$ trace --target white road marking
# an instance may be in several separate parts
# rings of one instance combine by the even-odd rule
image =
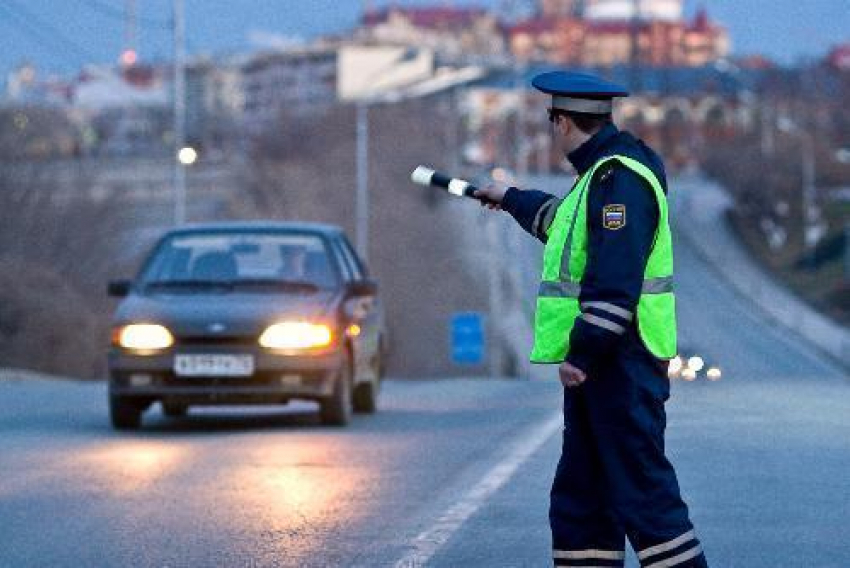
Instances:
[[[425,566],[434,555],[443,547],[465,522],[481,508],[490,496],[507,483],[521,465],[526,461],[548,440],[563,427],[562,413],[558,412],[539,425],[526,435],[518,437],[509,449],[504,459],[495,465],[452,506],[427,529],[418,535],[411,543],[410,550],[394,564],[395,568],[417,568]]]

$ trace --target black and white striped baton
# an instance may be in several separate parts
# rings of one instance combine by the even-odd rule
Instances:
[[[489,199],[482,197],[478,197],[473,194],[479,189],[466,180],[448,176],[425,166],[420,165],[411,173],[411,180],[418,185],[442,188],[452,195],[471,198],[485,203],[493,203]]]

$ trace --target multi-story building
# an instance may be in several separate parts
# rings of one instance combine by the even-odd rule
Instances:
[[[484,9],[474,8],[431,7],[390,7],[385,9],[367,11],[362,18],[361,26],[356,35],[360,42],[389,45],[398,45],[429,48],[443,58],[462,59],[471,56],[493,56],[502,55],[505,49],[502,23],[494,14]]]
[[[681,2],[674,0],[649,0],[642,2],[637,16],[628,6],[635,6],[632,2],[612,0],[597,0],[586,5],[584,16],[538,17],[517,23],[508,30],[508,42],[513,55],[524,60],[539,61],[588,67],[609,67],[633,62],[635,56],[641,65],[657,67],[699,67],[725,57],[730,49],[728,34],[723,27],[710,20],[703,9],[691,20],[681,19]]]
[[[208,147],[219,147],[225,144],[227,138],[232,136],[236,124],[240,120],[245,101],[240,64],[239,60],[215,61],[208,58],[199,58],[189,64],[186,70],[186,121],[187,137],[190,143]]]
[[[72,87],[70,82],[55,78],[40,78],[37,69],[31,64],[25,64],[20,66],[8,75],[6,83],[4,96],[0,96],[0,102],[16,105],[49,106],[63,106],[69,104],[72,94]]]
[[[331,45],[318,45],[308,47],[258,54],[242,66],[242,81],[244,92],[243,122],[249,132],[256,133],[262,130],[264,126],[278,119],[282,113],[299,114],[309,113],[326,108],[334,103],[337,97],[337,69],[338,47]]]
[[[541,0],[538,9],[539,15],[545,18],[556,17],[579,16],[582,14],[585,2],[582,0]]]
[[[356,37],[363,43],[425,47],[433,50],[438,57],[459,59],[484,56],[491,57],[502,55],[507,50],[519,59],[593,67],[608,67],[638,61],[641,65],[667,67],[701,66],[726,56],[729,51],[729,40],[725,29],[711,20],[703,9],[693,19],[684,19],[683,0],[539,0],[534,17],[509,25],[503,24],[493,13],[477,8],[436,7],[392,8],[366,11]]]
[[[347,102],[385,96],[389,93],[402,90],[413,85],[433,78],[436,70],[433,51],[426,49],[418,49],[401,46],[372,46],[351,45],[340,48],[338,59],[337,81],[338,85],[337,93],[339,100]]]
[[[620,21],[628,21],[634,19],[646,21],[681,22],[683,15],[683,0],[586,0],[584,8],[583,15],[587,20]]]

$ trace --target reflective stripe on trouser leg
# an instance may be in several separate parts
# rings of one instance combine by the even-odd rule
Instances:
[[[568,567],[573,566],[586,568],[591,566],[608,567],[612,567],[617,568],[622,567],[625,559],[625,551],[593,549],[573,550],[556,550],[553,551],[553,557],[555,566],[561,566]]]
[[[691,565],[693,560],[702,555],[702,547],[696,538],[694,530],[690,530],[680,536],[640,550],[637,555],[642,564],[646,568],[664,568]]]

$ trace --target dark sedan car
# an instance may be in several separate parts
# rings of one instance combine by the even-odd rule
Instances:
[[[112,424],[121,430],[140,426],[142,413],[155,402],[160,402],[166,416],[184,416],[190,405],[286,403],[292,398],[318,401],[323,423],[337,425],[347,424],[352,411],[375,412],[381,379],[384,338],[382,311],[376,287],[341,229],[326,225],[285,223],[241,224],[198,225],[168,232],[154,248],[134,281],[110,282],[110,295],[124,297],[115,314],[109,362],[109,399]]]

